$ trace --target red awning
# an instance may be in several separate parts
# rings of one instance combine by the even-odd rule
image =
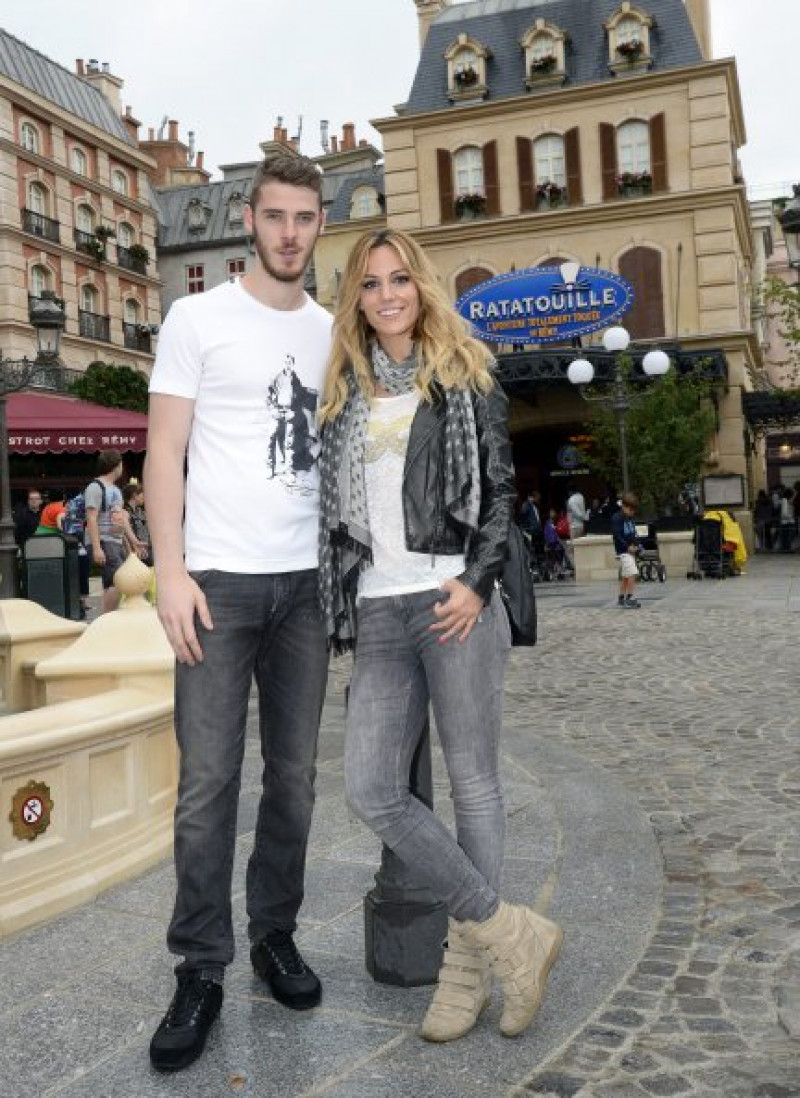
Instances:
[[[31,392],[11,393],[7,398],[7,421],[10,453],[20,454],[56,452],[61,453],[95,452],[107,449],[142,452],[147,448],[147,416],[141,413],[105,407],[69,397]]]

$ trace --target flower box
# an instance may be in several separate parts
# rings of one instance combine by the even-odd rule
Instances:
[[[458,219],[463,220],[470,220],[483,215],[486,209],[486,199],[485,195],[478,193],[472,194],[463,194],[456,196],[454,204],[455,213]]]
[[[651,194],[653,182],[651,173],[647,172],[635,173],[637,172],[625,172],[617,178],[617,185],[619,193],[624,197],[639,197],[645,195]]]
[[[458,68],[454,72],[453,77],[456,87],[461,90],[475,86],[478,82],[478,72],[471,66]]]
[[[543,75],[550,74],[556,69],[558,62],[556,55],[552,54],[547,54],[535,59],[530,63],[530,74],[532,78]]]
[[[645,47],[641,39],[632,39],[621,43],[617,47],[617,54],[624,59],[630,62],[635,62],[642,54]]]
[[[552,182],[545,182],[536,186],[536,209],[549,209],[568,205],[568,193],[566,187]]]

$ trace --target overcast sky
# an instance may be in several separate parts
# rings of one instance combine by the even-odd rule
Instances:
[[[291,136],[297,132],[299,115],[303,115],[302,150],[310,155],[320,154],[320,119],[329,119],[332,133],[341,132],[342,122],[355,121],[358,136],[380,143],[368,120],[393,114],[393,105],[407,99],[418,57],[417,17],[413,0],[167,0],[0,0],[0,25],[71,70],[77,57],[109,63],[113,73],[124,79],[123,100],[144,125],[158,128],[164,115],[180,120],[181,136],[194,129],[198,148],[206,152],[206,167],[258,158],[258,143],[271,135],[277,116],[282,116]],[[715,57],[737,57],[748,136],[741,158],[750,186],[800,181],[800,143],[797,139],[798,45],[800,38],[800,0],[712,0]]]

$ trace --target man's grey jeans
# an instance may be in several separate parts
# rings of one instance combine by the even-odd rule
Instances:
[[[484,921],[496,911],[502,870],[505,817],[498,765],[502,712],[504,671],[511,640],[507,616],[496,591],[464,644],[453,639],[442,645],[430,628],[435,619],[432,606],[443,597],[439,590],[361,600],[358,615],[358,641],[349,701],[345,761],[347,796],[352,809],[446,906],[455,919]],[[455,811],[457,840],[435,814],[409,792],[410,765],[430,702],[449,775]]]
[[[264,765],[254,847],[247,869],[247,902],[250,941],[256,941],[273,929],[293,931],[303,898],[307,842],[313,807],[318,726],[326,687],[328,661],[324,628],[318,602],[316,569],[289,573],[252,575],[214,571],[192,573],[206,597],[214,627],[210,632],[197,623],[204,660],[193,667],[177,664],[175,722],[181,760],[175,831],[176,902],[167,940],[170,951],[184,958],[175,971],[223,969],[234,957],[231,894],[237,815],[248,703],[254,676],[258,692],[261,748]]]

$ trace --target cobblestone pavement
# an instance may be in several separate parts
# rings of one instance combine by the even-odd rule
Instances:
[[[427,1046],[415,1033],[430,996],[429,988],[402,990],[374,984],[364,970],[362,901],[377,865],[378,845],[348,813],[342,799],[343,693],[348,671],[344,660],[333,667],[323,721],[316,811],[299,943],[326,985],[322,1008],[301,1016],[277,1006],[249,968],[244,931],[243,868],[252,840],[260,767],[256,741],[249,737],[241,805],[234,905],[240,949],[227,979],[225,1008],[202,1060],[176,1078],[161,1078],[148,1069],[146,1043],[172,991],[171,963],[162,942],[173,891],[172,868],[165,864],[58,920],[0,943],[0,1094],[5,1098],[114,1098],[243,1094],[284,1098],[489,1098],[538,1095],[559,1098],[647,1098],[656,1094],[712,1098],[800,1098],[800,711],[796,699],[800,563],[775,557],[755,560],[741,579],[695,584],[677,580],[642,587],[642,611],[617,610],[609,588],[553,585],[540,588],[541,645],[513,652],[508,676],[503,765],[509,819],[504,893],[512,900],[532,903],[563,923],[567,940],[540,1014],[524,1037],[506,1041],[497,1032],[498,996],[471,1035],[451,1046]],[[435,753],[437,809],[449,819],[445,777]]]

